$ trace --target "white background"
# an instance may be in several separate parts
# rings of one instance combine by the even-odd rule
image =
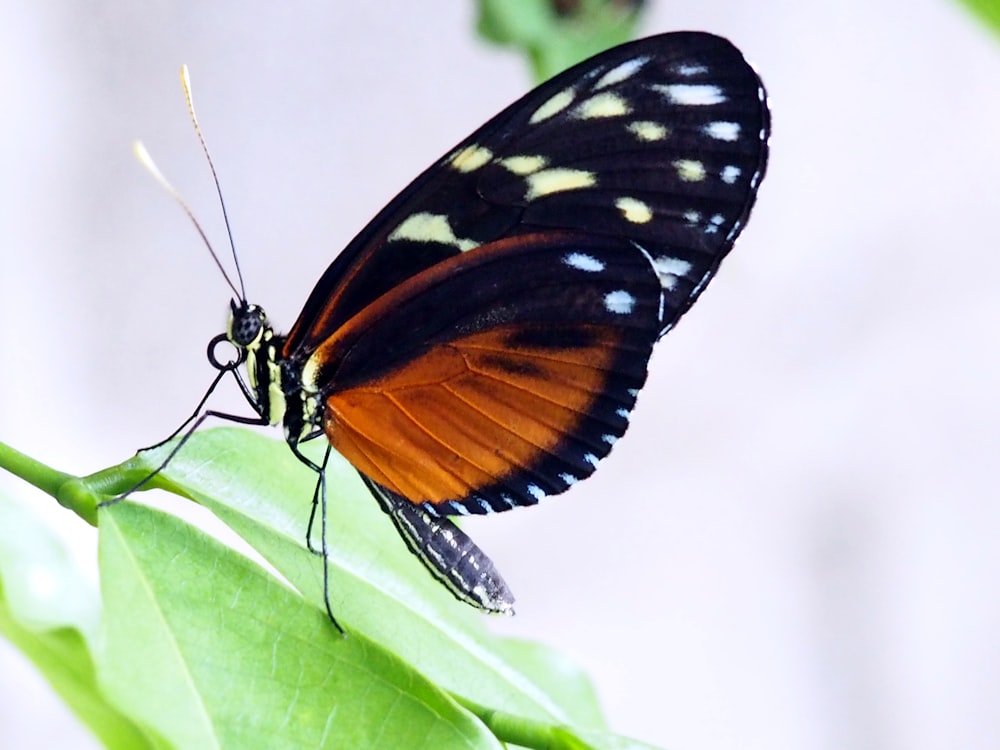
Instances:
[[[657,351],[629,433],[595,478],[541,507],[484,520],[472,529],[518,595],[518,616],[497,629],[560,645],[593,674],[614,729],[676,750],[997,748],[1000,744],[1000,514],[996,481],[1000,464],[998,178],[1000,174],[1000,44],[947,0],[718,2],[661,3],[649,14],[644,32],[698,27],[727,35],[754,61],[769,88],[774,115],[771,167],[749,228],[710,291]],[[222,178],[250,295],[287,329],[320,272],[369,217],[432,160],[531,85],[522,60],[476,41],[468,2],[388,0],[372,3],[4,1],[0,9],[0,320],[0,438],[65,471],[89,474],[166,435],[190,412],[210,378],[203,347],[223,326],[229,294],[186,219],[133,160],[129,142],[141,136],[221,248],[224,243],[208,173],[188,124],[176,71],[189,63],[201,114]],[[16,651],[0,642],[0,748],[96,746]],[[57,521],[89,560],[94,532],[49,499],[4,477],[2,486]]]

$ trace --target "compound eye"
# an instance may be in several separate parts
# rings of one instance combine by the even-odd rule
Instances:
[[[230,328],[231,341],[238,347],[246,348],[254,342],[260,335],[265,323],[265,317],[263,312],[258,306],[234,306]]]

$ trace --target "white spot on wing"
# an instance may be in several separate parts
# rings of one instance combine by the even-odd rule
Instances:
[[[571,474],[567,473],[563,473],[559,475],[562,480],[568,487],[573,485],[579,481],[577,477]]]
[[[606,309],[610,312],[621,315],[625,315],[630,314],[633,310],[637,299],[631,294],[624,290],[616,290],[605,295],[604,302]]]
[[[544,499],[546,496],[546,492],[536,485],[530,484],[526,486],[526,491],[535,499],[539,501]]]
[[[686,276],[692,270],[692,264],[685,260],[668,256],[659,256],[653,261],[658,274],[663,275],[668,275],[677,277],[682,276]]]
[[[685,77],[709,72],[706,66],[699,64],[682,64],[677,67],[677,73]]]
[[[725,121],[715,121],[704,126],[703,131],[710,137],[720,140],[731,142],[738,140],[741,128],[740,123]]]
[[[721,170],[720,177],[725,184],[734,184],[740,175],[742,170],[740,168],[733,165],[728,165]]]
[[[673,103],[684,106],[702,106],[718,104],[725,102],[726,98],[721,88],[715,85],[705,84],[662,84],[651,87],[655,90],[663,94]]]
[[[602,76],[594,86],[595,90],[608,86],[617,84],[631,77],[637,72],[649,61],[648,55],[628,60],[611,69]]]
[[[685,276],[691,269],[691,264],[683,260],[666,256],[661,256],[654,260],[654,266],[656,270],[661,287],[668,291],[673,291],[677,284],[679,277]]]
[[[668,256],[660,256],[654,260],[654,266],[657,272],[660,284],[662,288],[668,291],[673,291],[677,284],[679,278],[688,275],[692,269],[692,263],[681,259]]]
[[[571,267],[584,271],[593,273],[603,271],[606,265],[598,259],[584,253],[574,252],[564,256],[564,262]]]
[[[705,228],[705,234],[712,234],[717,233],[718,229],[725,221],[725,217],[720,214],[715,214],[710,218],[708,223]]]

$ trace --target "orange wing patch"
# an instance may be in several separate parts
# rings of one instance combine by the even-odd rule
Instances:
[[[437,347],[371,383],[330,394],[327,399],[324,429],[333,446],[369,478],[417,503],[428,502],[436,504],[464,498],[518,470],[529,468],[574,430],[605,387],[620,344],[618,333],[612,327],[576,326],[577,342],[563,348],[552,344],[511,346],[520,331],[512,325],[470,335]]]

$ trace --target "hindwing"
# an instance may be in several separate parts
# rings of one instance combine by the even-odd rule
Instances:
[[[628,415],[645,380],[647,362],[661,325],[663,293],[650,257],[640,249],[591,235],[545,233],[508,239],[484,246],[477,253],[455,256],[403,282],[350,320],[318,348],[304,369],[303,381],[321,392],[325,406],[324,429],[333,446],[367,477],[390,491],[439,513],[484,513],[537,502],[588,476],[627,427]]]

